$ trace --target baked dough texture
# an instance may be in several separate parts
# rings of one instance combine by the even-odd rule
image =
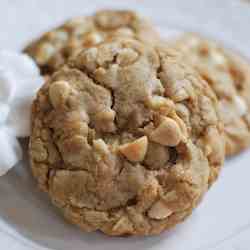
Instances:
[[[32,57],[36,62],[44,75],[49,75],[61,67],[70,57],[75,55],[84,48],[94,45],[103,41],[108,37],[121,36],[129,37],[138,39],[148,43],[152,43],[160,39],[158,33],[150,22],[144,18],[140,17],[137,13],[127,10],[103,10],[95,13],[94,15],[85,17],[85,16],[73,18],[69,20],[61,26],[51,30],[27,46],[24,51]]]
[[[210,185],[216,180],[224,160],[223,126],[218,116],[218,105],[216,97],[207,84],[195,71],[179,61],[177,52],[162,45],[153,47],[132,38],[113,38],[95,46],[83,50],[49,78],[39,91],[32,107],[32,130],[29,149],[32,171],[41,188],[48,193],[52,201],[62,212],[67,219],[87,232],[99,230],[109,235],[148,235],[157,234],[176,225],[187,217],[199,203]]]
[[[187,33],[172,43],[177,50],[179,50],[182,60],[186,60],[188,64],[192,65],[209,84],[217,96],[219,103],[219,111],[221,119],[225,125],[226,156],[234,155],[249,147],[250,143],[250,63],[244,58],[236,53],[222,47],[217,43],[211,40],[202,37],[196,34]]]

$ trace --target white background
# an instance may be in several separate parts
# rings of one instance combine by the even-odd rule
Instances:
[[[84,234],[74,227],[65,223],[48,201],[46,197],[37,190],[35,183],[29,173],[27,161],[22,162],[6,176],[0,177],[0,250],[19,250],[42,249],[48,248],[59,250],[87,250],[92,249],[97,250],[130,249],[141,250],[148,249],[159,250],[163,249],[174,250],[203,250],[207,249],[226,250],[250,250],[250,150],[242,154],[226,162],[225,167],[218,182],[211,189],[200,206],[188,220],[173,230],[156,237],[126,239],[128,238],[110,238],[100,234]],[[96,9],[110,7],[135,9],[144,15],[151,17],[156,25],[163,29],[176,29],[200,32],[224,42],[226,46],[239,50],[250,58],[250,4],[247,0],[243,1],[235,0],[192,0],[183,1],[151,0],[123,1],[115,0],[109,1],[85,0],[0,0],[0,48],[19,50],[33,38],[50,28],[62,22],[67,18],[77,15],[90,14]]]

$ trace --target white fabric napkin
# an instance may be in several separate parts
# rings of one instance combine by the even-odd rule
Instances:
[[[24,54],[5,50],[1,50],[0,53],[0,149],[1,147],[0,156],[1,161],[0,166],[0,176],[3,175],[14,166],[22,159],[22,151],[17,138],[29,136],[30,114],[31,104],[36,92],[43,82],[43,79],[40,75],[39,70],[34,61],[28,56]]]

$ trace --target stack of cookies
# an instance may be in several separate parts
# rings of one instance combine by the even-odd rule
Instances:
[[[174,226],[188,217],[201,201],[204,195],[217,178],[224,162],[224,157],[238,153],[250,144],[250,118],[248,109],[250,105],[250,67],[246,60],[213,42],[194,34],[187,34],[170,41],[162,41],[160,35],[150,23],[131,11],[100,11],[92,16],[73,18],[61,26],[48,32],[28,46],[25,50],[37,63],[47,80],[37,94],[32,107],[32,127],[29,152],[32,171],[41,189],[48,193],[52,201],[69,221],[88,232],[99,230],[109,235],[148,235],[157,234]]]

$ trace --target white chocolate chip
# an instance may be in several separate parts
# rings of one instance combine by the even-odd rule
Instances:
[[[92,32],[85,36],[84,43],[89,46],[91,46],[99,43],[103,41],[103,37],[98,33],[96,32]]]
[[[181,130],[178,124],[173,119],[166,117],[164,117],[162,122],[160,124],[150,135],[150,139],[153,141],[165,146],[175,146],[179,144],[182,138],[182,135]]]
[[[116,129],[115,123],[114,122],[115,118],[115,114],[116,114],[114,110],[110,109],[109,110],[105,110],[100,112],[96,114],[95,119],[95,127],[100,130],[106,132],[114,132]]]
[[[233,101],[236,107],[237,107],[238,113],[241,116],[245,115],[247,112],[247,107],[246,103],[243,98],[237,95],[233,97]]]
[[[70,87],[68,83],[69,82],[63,81],[57,81],[53,83],[52,84],[49,89],[49,94],[50,100],[54,108],[58,107],[59,106],[64,104],[70,93]]]
[[[93,143],[94,148],[100,153],[103,154],[108,154],[109,152],[108,145],[101,139],[96,139],[98,140],[94,140]]]
[[[149,106],[150,107],[155,110],[159,110],[161,114],[167,115],[168,113],[174,109],[174,105],[173,101],[167,98],[160,96],[152,96],[150,99],[148,104]]]
[[[53,41],[57,41],[55,42],[58,43],[60,42],[61,44],[66,42],[68,39],[68,33],[62,30],[58,30],[56,31],[52,31],[48,33],[48,38]]]
[[[152,206],[148,212],[148,215],[150,218],[159,220],[164,219],[170,216],[173,212],[168,208],[167,207],[165,203],[162,201],[160,200],[158,201]]]
[[[37,53],[36,60],[38,64],[42,65],[46,64],[51,57],[55,54],[56,50],[56,49],[52,44],[48,43],[43,43],[38,49]]]
[[[124,216],[120,218],[117,223],[116,223],[112,229],[115,232],[119,234],[125,234],[130,232],[133,231],[133,228],[132,224],[126,216]]]
[[[187,137],[188,137],[188,133],[187,128],[183,120],[175,113],[171,115],[171,119],[172,117],[177,124],[178,124],[181,131],[182,138],[181,139],[182,141],[186,141]]]
[[[227,62],[225,57],[220,53],[214,52],[216,51],[211,51],[211,58],[212,62],[213,62],[217,65],[225,65]]]
[[[146,136],[144,136],[130,143],[127,143],[119,147],[119,151],[129,160],[133,162],[138,162],[143,161],[144,158],[146,154],[148,145],[148,140]]]
[[[174,190],[167,192],[164,196],[164,201],[167,202],[172,202],[178,199],[177,193],[176,190]]]

